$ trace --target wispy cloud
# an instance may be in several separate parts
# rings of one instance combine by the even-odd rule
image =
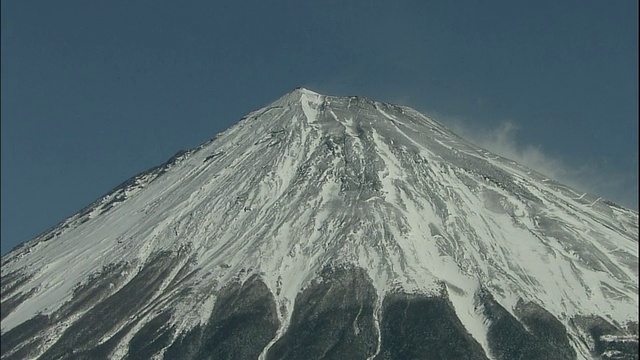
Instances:
[[[463,119],[435,114],[434,118],[465,139],[496,154],[513,160],[536,171],[578,190],[595,194],[635,210],[638,210],[638,179],[624,173],[615,171],[604,165],[600,159],[568,159],[562,155],[549,153],[540,146],[522,142],[518,135],[521,130],[515,122],[507,120],[492,128],[481,127]]]

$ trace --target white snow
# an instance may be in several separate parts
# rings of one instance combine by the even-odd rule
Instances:
[[[392,289],[433,294],[444,281],[457,315],[471,334],[487,350],[487,321],[474,310],[473,297],[480,283],[492,290],[497,300],[510,312],[520,298],[536,302],[566,323],[572,315],[594,313],[621,323],[638,319],[637,236],[638,213],[608,208],[598,197],[591,205],[579,202],[590,197],[566,194],[548,180],[452,136],[437,123],[407,108],[394,112],[369,105],[370,109],[339,108],[341,101],[300,88],[263,109],[251,113],[237,125],[182,157],[161,176],[142,176],[135,187],[125,191],[127,198],[102,215],[99,207],[92,209],[88,220],[81,224],[78,217],[68,219],[69,227],[51,241],[35,241],[29,252],[9,254],[3,261],[2,275],[18,270],[35,276],[19,291],[39,290],[1,321],[2,334],[41,312],[51,313],[71,298],[73,288],[106,265],[123,260],[135,265],[125,276],[128,280],[159,250],[177,251],[185,246],[200,275],[185,285],[193,287],[197,301],[175,306],[174,323],[181,331],[206,321],[216,299],[209,295],[232,280],[260,274],[283,307],[279,337],[286,330],[295,299],[325,265],[347,262],[367,270],[381,299]],[[341,182],[347,175],[347,166],[363,173],[374,168],[382,188],[378,191],[341,192]],[[341,142],[330,152],[326,139],[352,138],[353,148],[343,150]],[[356,123],[365,124],[373,140],[361,139],[355,130]],[[601,270],[595,263],[613,265],[620,270],[614,274]],[[343,152],[352,151],[357,164],[345,164]],[[470,169],[469,161],[478,161],[484,166]],[[593,254],[593,261],[587,261],[582,251]],[[538,200],[524,197],[525,190]],[[604,290],[603,283],[614,290]]]

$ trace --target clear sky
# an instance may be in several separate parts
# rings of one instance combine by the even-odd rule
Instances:
[[[491,150],[500,152],[579,188],[638,209],[638,4],[637,0],[462,1],[171,1],[1,0],[1,231],[2,253],[35,236],[84,207],[126,179],[169,158],[180,149],[193,148],[238,121],[244,114],[263,106],[300,85],[328,95],[358,95],[414,107]]]

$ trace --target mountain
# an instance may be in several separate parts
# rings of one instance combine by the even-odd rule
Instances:
[[[135,176],[83,210],[2,257],[1,359],[559,359],[638,359],[638,214],[594,195],[579,192],[467,142],[433,120],[412,109],[357,97],[333,97],[298,88],[266,107],[247,115],[236,125],[195,149],[180,152],[166,163]]]

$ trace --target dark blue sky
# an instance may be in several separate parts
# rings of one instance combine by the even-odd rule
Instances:
[[[299,85],[331,95],[361,95],[415,107],[478,142],[549,173],[574,186],[638,209],[638,5],[636,0],[524,1],[145,1],[1,1],[1,7],[2,253],[61,221],[133,175],[163,162],[179,150],[194,147],[238,121],[244,114],[265,105]]]

